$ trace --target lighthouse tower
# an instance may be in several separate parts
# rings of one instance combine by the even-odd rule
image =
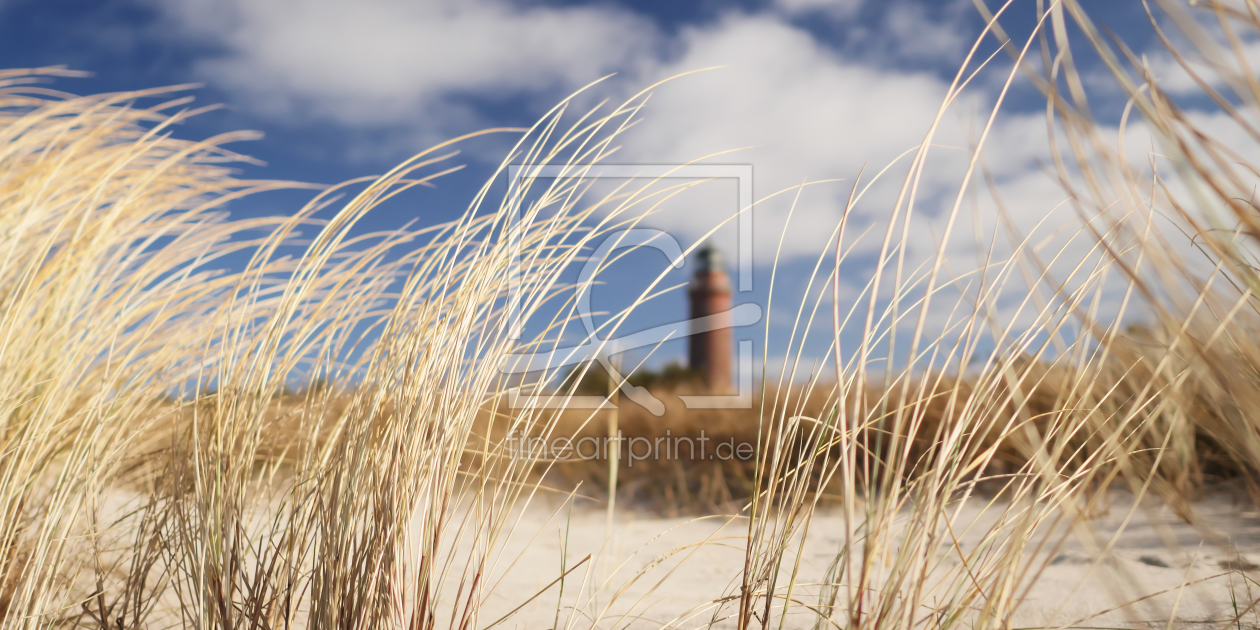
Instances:
[[[723,253],[707,243],[698,253],[698,265],[688,289],[690,300],[690,314],[693,321],[691,334],[689,338],[689,364],[691,369],[702,377],[710,390],[715,393],[729,393],[732,388],[733,331],[729,312],[731,308],[732,298],[731,285]],[[705,317],[708,325],[701,325],[694,321]]]

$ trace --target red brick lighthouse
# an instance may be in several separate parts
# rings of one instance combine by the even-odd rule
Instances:
[[[689,340],[689,367],[702,377],[709,389],[715,393],[729,393],[732,389],[732,379],[733,331],[730,313],[732,302],[731,285],[723,253],[708,243],[698,253],[698,266],[688,289],[690,300],[690,315],[692,319],[692,330]]]

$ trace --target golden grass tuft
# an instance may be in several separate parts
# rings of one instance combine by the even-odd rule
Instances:
[[[454,141],[431,148],[378,178],[323,190],[292,216],[236,221],[219,209],[239,196],[297,184],[237,180],[227,165],[246,158],[221,147],[248,134],[182,141],[170,129],[195,111],[176,88],[74,98],[34,86],[46,70],[0,72],[0,544],[0,622],[4,627],[485,628],[496,622],[481,615],[518,517],[549,484],[601,498],[605,462],[557,461],[513,450],[509,436],[582,438],[604,432],[601,414],[511,406],[510,398],[565,397],[577,386],[552,366],[527,387],[499,369],[519,351],[557,349],[578,308],[566,273],[603,239],[639,223],[659,198],[646,187],[591,200],[577,179],[535,179],[503,196],[488,182],[457,221],[426,228],[360,236],[354,226],[379,204],[442,175]],[[1089,519],[1116,485],[1159,496],[1187,520],[1195,518],[1193,501],[1212,479],[1237,479],[1260,497],[1260,354],[1254,246],[1260,219],[1248,193],[1259,170],[1200,128],[1133,55],[1102,38],[1076,1],[1049,5],[1037,32],[1026,42],[1009,42],[995,16],[983,41],[999,40],[1015,61],[1009,77],[1028,75],[1047,95],[1059,177],[1086,220],[1068,244],[1087,243],[1085,259],[1055,262],[1078,249],[1049,252],[1003,224],[1010,252],[990,248],[976,272],[954,277],[943,251],[915,263],[906,240],[935,127],[914,152],[880,247],[875,275],[851,305],[838,302],[839,271],[856,239],[851,211],[870,184],[859,178],[827,251],[820,252],[785,355],[798,358],[780,374],[766,373],[753,409],[683,414],[674,403],[662,421],[629,405],[618,421],[626,437],[709,436],[754,444],[750,460],[664,459],[622,463],[620,486],[631,504],[667,511],[726,511],[747,527],[739,543],[744,560],[724,597],[695,604],[695,615],[743,628],[781,626],[792,611],[808,610],[818,628],[1009,627],[1067,526],[1089,544]],[[644,103],[646,92],[617,107],[572,116],[566,100],[521,137],[504,163],[591,164],[607,157]],[[1235,32],[1260,32],[1254,0],[1243,10],[1212,2],[1221,30],[1208,38],[1171,2],[1157,3],[1231,87],[1227,96],[1205,81],[1204,90],[1254,144],[1260,141],[1251,122],[1260,92]],[[1070,18],[1109,69],[1175,168],[1135,166],[1095,122],[1070,55]],[[827,507],[843,515],[844,530],[823,583],[801,583],[798,563],[816,513]],[[622,587],[605,583],[577,595],[596,613],[568,624],[629,625],[634,615],[609,612]],[[984,544],[964,551],[953,538],[962,504],[985,494]],[[797,378],[810,329],[825,321],[832,375]],[[948,218],[952,226],[983,173],[984,127]],[[956,76],[941,116],[986,63],[976,48]],[[1202,258],[1190,261],[1165,233],[1185,229]],[[1124,316],[1138,308],[1150,313],[1149,326],[1125,329]],[[510,334],[514,307],[533,326],[523,339]],[[932,333],[928,316],[942,312],[946,325]],[[537,593],[511,593],[523,606]],[[227,270],[229,254],[249,259]]]

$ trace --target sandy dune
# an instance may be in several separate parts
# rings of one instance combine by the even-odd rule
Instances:
[[[508,545],[496,574],[501,580],[487,601],[477,626],[486,627],[559,577],[563,538],[567,568],[590,554],[593,560],[573,571],[565,581],[563,597],[555,584],[497,627],[520,628],[583,627],[621,628],[704,627],[714,619],[715,607],[707,603],[737,592],[747,520],[726,518],[660,519],[630,512],[618,514],[607,546],[605,512],[581,508],[552,515],[550,508],[532,506]],[[1218,625],[1234,619],[1231,589],[1240,603],[1260,599],[1260,589],[1247,578],[1260,576],[1260,516],[1247,502],[1216,495],[1195,505],[1199,516],[1195,526],[1184,523],[1155,501],[1143,502],[1109,552],[1091,552],[1074,536],[1051,556],[1044,552],[1032,561],[1046,563],[1045,570],[1014,619],[1017,628],[1058,627],[1075,622],[1078,627],[1165,627],[1175,606],[1175,627]],[[799,563],[802,584],[793,596],[809,604],[816,603],[816,587],[842,543],[842,519],[832,511],[816,517]],[[1108,512],[1088,523],[1102,548],[1129,515],[1132,499],[1117,493]],[[818,616],[798,606],[783,627],[814,627]],[[964,507],[963,520],[988,518],[977,500]],[[734,627],[729,603],[718,613],[716,627]],[[962,548],[977,544],[980,527],[961,535]],[[1173,590],[1127,606],[1118,604],[1167,589]],[[1241,625],[1255,627],[1260,617],[1248,612]],[[641,569],[646,571],[638,580],[630,580]],[[1178,585],[1203,579],[1181,590]],[[783,563],[789,567],[798,559],[791,557]]]

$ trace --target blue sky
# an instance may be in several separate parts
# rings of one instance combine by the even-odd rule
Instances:
[[[922,139],[953,75],[984,25],[971,1],[779,0],[768,2],[525,2],[474,0],[418,3],[387,0],[104,0],[0,0],[0,51],[7,67],[64,66],[93,73],[88,79],[56,79],[55,88],[82,94],[197,82],[197,102],[229,106],[186,123],[179,133],[194,139],[238,128],[261,130],[266,139],[235,147],[268,163],[265,167],[241,166],[246,176],[332,183],[381,172],[441,139],[488,127],[529,125],[561,98],[602,75],[617,73],[589,96],[619,99],[669,75],[709,66],[725,66],[666,84],[653,95],[639,128],[627,135],[618,162],[678,163],[737,147],[755,147],[715,160],[755,166],[757,195],[800,183],[801,179],[853,178],[865,163],[878,168]],[[1063,200],[1042,169],[1046,159],[1044,103],[1031,87],[1017,79],[994,133],[987,159],[1017,215],[1033,223]],[[783,300],[790,304],[839,215],[847,182],[809,189],[789,224],[783,199],[759,207],[755,216],[756,291],[739,299],[765,302],[770,261],[783,233]],[[458,159],[470,167],[403,202],[382,208],[361,229],[392,228],[412,219],[430,224],[455,218],[504,154],[506,137],[468,142]],[[942,140],[961,143],[992,105],[1011,65],[1000,56],[951,111]],[[944,151],[923,188],[923,229],[916,232],[913,253],[922,258],[935,252],[932,220],[957,188],[961,152]],[[1136,50],[1161,58],[1141,4],[1130,0],[1086,0],[1085,6]],[[659,225],[686,242],[729,214],[719,189],[663,216]],[[273,193],[234,206],[239,215],[292,212],[309,193]],[[878,225],[900,180],[894,168],[887,185],[875,188],[860,210],[864,224]],[[1001,22],[1017,37],[1027,36],[1035,21],[1037,0],[1016,0]],[[658,300],[631,327],[646,327],[683,311],[682,293]],[[1123,103],[1100,80],[1096,105],[1102,120],[1114,119]],[[771,318],[772,338],[785,339],[794,307]],[[845,281],[854,292],[869,274],[858,256]],[[596,292],[612,310],[636,290]],[[681,343],[664,348],[653,364],[684,354]],[[632,268],[611,271],[610,280],[634,285]],[[974,242],[957,244],[959,254],[974,259]],[[729,229],[714,239],[729,248],[735,238]],[[631,264],[664,265],[648,257]],[[1095,65],[1080,55],[1087,72]]]

